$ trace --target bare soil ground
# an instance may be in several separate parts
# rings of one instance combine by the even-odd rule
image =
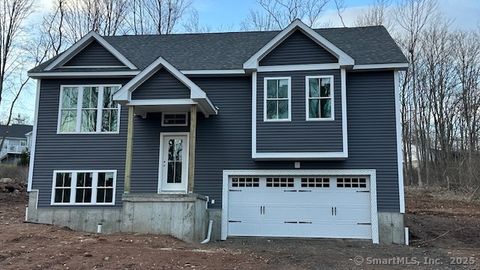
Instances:
[[[411,246],[389,245],[372,245],[368,241],[299,239],[238,238],[220,242],[215,242],[205,245],[185,243],[169,236],[124,234],[104,235],[89,234],[53,226],[24,223],[25,196],[0,193],[0,269],[406,269],[480,269],[480,204],[421,190],[408,190],[407,195],[407,209],[406,222],[411,231]]]

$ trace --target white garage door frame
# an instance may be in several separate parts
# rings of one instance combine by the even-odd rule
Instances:
[[[372,242],[378,245],[379,241],[378,222],[377,205],[376,182],[376,169],[342,169],[340,170],[223,170],[222,211],[221,238],[222,240],[226,240],[228,236],[228,217],[229,183],[229,178],[232,176],[293,176],[310,175],[333,176],[346,176],[344,175],[367,176],[370,178],[370,194],[371,216],[371,228]]]

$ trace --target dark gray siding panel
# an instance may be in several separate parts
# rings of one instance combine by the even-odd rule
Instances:
[[[60,80],[45,80],[41,81],[38,121],[32,188],[40,190],[38,206],[42,207],[50,205],[53,174],[53,170],[86,170],[90,169],[97,170],[117,170],[116,204],[120,206],[123,190],[127,120],[127,110],[122,108],[121,113],[119,134],[57,134],[57,126],[60,86],[64,84],[72,85],[85,84],[124,84],[128,81],[124,79],[113,80],[107,79],[82,79]]]
[[[134,91],[132,93],[132,99],[190,99],[190,90],[181,82],[170,73],[163,68],[156,73],[141,85]]]
[[[81,51],[66,63],[65,62],[64,66],[126,66],[99,43],[96,41],[94,41],[88,45]]]
[[[159,175],[159,164],[160,132],[188,132],[190,127],[161,127],[161,113],[151,113],[153,114],[148,114],[146,119],[139,117],[135,117],[134,128],[134,135],[133,150],[131,192],[134,193],[153,193],[157,192]]]
[[[314,41],[303,33],[297,30],[293,33],[285,40],[275,48],[260,61],[260,66],[279,65],[311,64],[336,63],[338,62],[337,58]]]
[[[398,180],[397,167],[394,94],[393,72],[378,72],[376,73],[348,73],[347,78],[347,98],[349,158],[343,161],[310,161],[301,163],[301,169],[377,169],[377,179],[378,211],[399,211]],[[222,176],[223,170],[240,169],[294,169],[294,162],[278,161],[252,161],[251,156],[251,95],[250,78],[223,78],[209,79],[203,78],[192,80],[204,89],[212,100],[220,109],[219,115],[204,118],[200,114],[197,135],[197,146],[195,191],[217,201],[212,207],[221,208]],[[227,95],[224,89],[229,89]]]
[[[271,72],[265,73],[258,73],[257,80],[257,153],[268,152],[342,152],[343,148],[342,127],[341,92],[341,85],[340,70],[324,70],[320,71]],[[306,121],[306,107],[305,100],[306,96],[305,83],[305,76],[312,76],[315,75],[334,75],[334,121]],[[264,122],[264,77],[291,77],[291,122]]]

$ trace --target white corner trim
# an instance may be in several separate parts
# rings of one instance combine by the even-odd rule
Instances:
[[[321,46],[331,53],[338,57],[339,65],[354,65],[354,59],[348,55],[333,44],[322,36],[306,25],[300,20],[296,19],[289,25],[271,40],[257,52],[244,63],[243,67],[246,69],[254,69],[258,68],[260,60],[283,41],[293,32],[298,29],[302,31],[316,42]]]
[[[306,121],[334,121],[335,119],[335,108],[334,104],[335,99],[334,88],[334,76],[332,75],[317,75],[313,76],[305,76],[305,117]],[[331,99],[331,117],[329,118],[310,118],[309,113],[310,108],[309,103],[310,98],[309,94],[310,88],[309,80],[312,79],[323,79],[321,78],[326,78],[330,79],[330,97],[327,98]],[[319,109],[321,105],[320,102],[320,97],[319,99]],[[319,87],[320,89],[320,85],[319,83]]]
[[[312,64],[290,65],[285,65],[263,66],[259,66],[257,69],[258,72],[269,72],[288,71],[297,71],[318,70],[340,69],[340,64],[336,63],[331,63],[329,64]]]
[[[348,158],[348,154],[342,151],[343,152],[267,152],[263,153],[255,152],[254,159],[263,160],[306,160],[310,159],[321,160],[344,159]]]
[[[291,110],[292,112],[291,103],[291,77],[264,77],[264,81],[263,84],[264,88],[263,97],[263,121],[266,122],[287,122],[291,121]],[[288,115],[287,119],[268,119],[267,116],[267,81],[269,81],[270,80],[287,80],[288,82],[288,94],[287,92],[288,100]],[[278,106],[277,108],[277,114],[278,112]]]
[[[353,70],[359,70],[378,69],[406,69],[410,66],[409,65],[408,63],[390,63],[386,64],[373,64],[359,65],[355,65],[353,66]]]
[[[251,128],[252,134],[251,133],[252,140],[251,144],[252,150],[252,158],[255,158],[256,154],[256,122],[257,116],[256,118],[257,110],[257,72],[255,71],[253,72],[252,73],[252,103],[251,101],[252,107],[251,111],[252,117],[252,130]]]
[[[335,170],[223,170],[222,189],[222,205],[221,228],[221,240],[226,240],[228,236],[228,219],[229,213],[228,204],[229,196],[228,198],[229,186],[229,177],[238,175],[239,176],[268,176],[270,175],[275,176],[279,175],[283,176],[316,175],[362,175],[369,176],[370,180],[370,199],[371,207],[370,205],[371,217],[371,229],[372,241],[375,245],[379,243],[378,219],[376,183],[376,169],[337,169]]]
[[[74,77],[75,78],[82,77],[93,78],[116,77],[129,77],[138,75],[141,71],[98,71],[94,72],[90,71],[74,72],[57,72],[53,71],[51,72],[38,72],[28,73],[28,76],[34,78],[70,78]]]
[[[397,163],[398,175],[399,197],[399,203],[400,213],[405,213],[404,185],[403,164],[403,158],[402,135],[401,113],[400,102],[400,81],[399,71],[395,70],[394,73],[394,84],[395,104],[396,126],[397,148]]]
[[[347,95],[346,90],[347,92],[346,79],[346,72],[345,68],[341,68],[341,89],[342,109],[342,127],[343,147],[343,151],[346,155],[348,158],[348,135],[347,114]]]
[[[94,40],[98,42],[106,49],[111,53],[120,61],[124,64],[131,69],[137,69],[135,65],[134,65],[124,56],[110,44],[102,37],[94,31],[91,31],[68,49],[63,53],[56,59],[45,68],[46,71],[50,70],[60,65],[62,65],[72,58],[88,45]]]
[[[188,75],[241,75],[245,74],[245,70],[241,69],[227,69],[223,70],[180,70],[183,74]]]
[[[35,156],[36,143],[37,131],[38,123],[39,107],[39,103],[41,84],[41,79],[37,79],[37,90],[36,94],[35,107],[34,124],[32,132],[31,143],[30,155],[29,166],[28,177],[27,192],[28,192],[32,191],[33,177],[34,164]]]

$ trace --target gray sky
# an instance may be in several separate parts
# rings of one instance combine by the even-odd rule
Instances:
[[[201,24],[209,27],[215,31],[219,29],[223,31],[238,31],[241,23],[247,16],[250,9],[256,8],[256,0],[193,0],[193,7],[198,11]],[[439,0],[439,8],[442,14],[452,22],[452,28],[467,30],[476,29],[480,27],[480,0]],[[15,112],[26,116],[30,122],[33,122],[35,91],[35,85],[33,80],[32,82],[22,95],[15,108]],[[356,17],[364,11],[373,0],[345,0],[346,9],[343,14],[343,17],[347,26],[353,26]],[[342,26],[334,7],[331,3],[322,15],[320,25],[333,27],[338,26]],[[36,0],[37,10],[31,17],[29,23],[34,24],[41,21],[42,15],[45,12],[53,5],[53,0]],[[6,107],[4,103],[0,113],[3,119],[6,115]]]

